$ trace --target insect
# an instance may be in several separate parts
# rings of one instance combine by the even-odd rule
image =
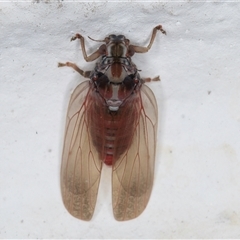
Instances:
[[[131,58],[135,53],[145,53],[151,48],[158,30],[166,34],[162,26],[158,25],[153,30],[149,46],[145,47],[132,45],[129,40],[122,35],[110,35],[103,40],[93,40],[103,43],[98,50],[88,56],[86,52],[84,36],[77,34],[70,40],[80,39],[83,57],[88,62],[98,59],[94,69],[90,71],[84,71],[72,62],[59,63],[59,67],[67,66],[73,68],[81,75],[89,80],[80,83],[72,93],[68,107],[61,169],[61,187],[63,202],[70,214],[77,218],[84,220],[90,220],[94,212],[103,163],[112,166],[112,199],[113,211],[115,219],[121,221],[132,219],[140,215],[146,207],[152,190],[154,169],[157,125],[157,104],[153,92],[144,83],[152,80],[148,78],[141,78],[138,70]]]

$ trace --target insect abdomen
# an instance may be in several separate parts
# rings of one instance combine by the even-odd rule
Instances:
[[[118,111],[114,112],[109,111],[108,107],[101,104],[97,104],[98,102],[92,100],[92,109],[89,113],[89,122],[92,126],[89,126],[93,143],[96,149],[99,154],[99,159],[108,165],[112,165],[113,161],[117,161],[117,160],[130,146],[133,138],[134,126],[136,121],[137,115],[135,108],[128,104],[122,107],[120,107]],[[130,116],[127,121],[126,120],[126,114]],[[92,94],[98,97],[97,92]]]

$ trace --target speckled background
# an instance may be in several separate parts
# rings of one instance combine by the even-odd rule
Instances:
[[[0,238],[174,238],[240,238],[240,106],[239,102],[240,88],[239,54],[240,50],[240,26],[239,3],[162,2],[156,3],[138,3],[134,2],[116,3],[103,2],[95,3],[88,2],[48,1],[35,1],[31,2],[0,3],[0,193]],[[161,81],[148,84],[156,96],[159,108],[159,129],[158,133],[156,167],[153,191],[147,209],[136,219],[125,222],[118,222],[113,218],[111,202],[111,169],[104,166],[94,218],[89,222],[81,221],[72,217],[63,206],[60,191],[60,166],[65,116],[70,95],[75,86],[83,79],[70,68],[57,69],[57,62],[73,61],[86,70],[91,69],[95,63],[86,63],[82,56],[79,42],[70,42],[71,36],[77,32],[95,39],[102,39],[110,33],[124,34],[133,44],[144,45],[148,43],[152,28],[161,23],[167,32],[167,36],[158,34],[152,48],[148,53],[135,55],[133,59],[144,77],[153,77],[160,75]],[[100,43],[86,40],[87,53],[92,53]]]

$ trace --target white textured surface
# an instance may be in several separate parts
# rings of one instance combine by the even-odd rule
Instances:
[[[239,3],[71,3],[64,0],[57,3],[0,3],[0,193],[0,238],[7,238],[188,238],[192,237],[199,238],[240,238],[240,70],[240,26]],[[59,182],[61,148],[66,109],[71,91],[80,79],[77,73],[68,68],[57,69],[57,62],[73,61],[86,70],[94,65],[84,62],[78,43],[69,41],[72,34],[77,32],[100,40],[110,33],[122,33],[135,44],[147,44],[153,27],[161,23],[169,35],[158,34],[150,53],[136,55],[133,59],[145,77],[160,75],[162,81],[149,84],[156,94],[159,105],[159,129],[155,181],[151,199],[144,213],[134,221],[118,222],[114,220],[111,207],[111,169],[104,168],[95,214],[91,222],[83,222],[70,216],[62,204]],[[87,52],[92,52],[99,46],[96,42],[87,41]]]

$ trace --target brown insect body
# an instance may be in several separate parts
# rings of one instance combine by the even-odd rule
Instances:
[[[128,45],[129,41],[123,36],[110,35],[108,44],[100,46],[103,50],[106,46],[106,52],[96,66],[93,72],[91,73],[90,78],[93,79],[92,90],[89,97],[93,103],[88,113],[88,121],[91,126],[91,134],[94,146],[96,147],[99,154],[99,158],[108,165],[112,165],[112,160],[117,160],[122,153],[130,146],[133,134],[135,123],[138,118],[139,113],[136,112],[136,108],[133,108],[134,103],[139,101],[137,95],[132,93],[139,91],[142,81],[135,66],[131,61],[131,59],[128,55]],[[125,118],[129,113],[132,117],[130,118]]]
[[[155,155],[157,120],[157,106],[155,98],[152,92],[144,83],[144,79],[141,79],[137,69],[131,58],[135,52],[147,52],[153,43],[157,30],[165,32],[160,25],[154,28],[151,40],[148,47],[142,47],[130,45],[130,41],[122,35],[111,35],[103,40],[104,44],[90,56],[86,55],[84,39],[79,33],[71,40],[80,39],[84,57],[86,61],[92,61],[99,58],[93,71],[85,72],[72,63],[60,64],[58,66],[71,66],[83,76],[90,78],[90,81],[84,82],[77,86],[71,97],[68,110],[61,170],[61,183],[63,200],[66,207],[73,216],[85,220],[90,220],[94,211],[102,166],[102,163],[113,166],[112,182],[113,196],[113,207],[114,215],[117,220],[127,220],[137,217],[145,208],[149,199],[152,187]]]
[[[124,104],[119,107],[116,107],[114,101],[123,102],[120,100],[105,100],[113,105],[106,105],[106,103],[100,99],[99,92],[95,92],[91,91],[89,101],[92,101],[92,105],[87,114],[89,123],[91,127],[91,135],[93,143],[97,150],[99,154],[99,158],[103,161],[108,165],[112,165],[112,161],[119,159],[120,155],[125,152],[128,147],[130,146],[134,130],[139,113],[138,114],[137,109],[132,107],[134,104],[138,104],[139,102],[138,96],[132,95],[125,99]],[[109,108],[119,109],[116,111],[110,111]],[[126,115],[131,115],[131,118],[126,118]]]

